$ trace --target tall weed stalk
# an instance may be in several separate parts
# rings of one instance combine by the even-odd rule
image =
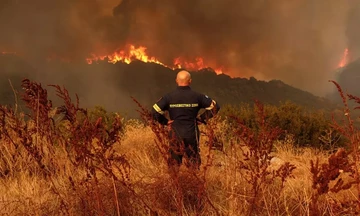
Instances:
[[[288,162],[283,163],[278,169],[274,170],[271,169],[271,159],[273,158],[272,154],[275,141],[277,140],[282,131],[278,127],[273,127],[267,123],[263,105],[259,102],[255,101],[254,108],[256,112],[255,119],[256,117],[256,128],[251,128],[241,121],[243,120],[236,118],[237,122],[237,128],[236,135],[240,142],[237,147],[242,153],[243,159],[238,161],[238,168],[244,173],[243,177],[250,187],[250,194],[247,199],[248,206],[247,215],[255,215],[264,211],[263,207],[266,202],[264,192],[267,187],[275,184],[275,179],[280,179],[280,184],[281,186],[277,193],[279,197],[287,179],[292,176],[292,172],[296,167]],[[268,212],[273,214],[276,212]],[[268,208],[267,211],[271,211]]]
[[[349,101],[353,101],[357,104],[360,104],[360,98],[358,97],[344,92],[340,85],[334,81],[330,81],[335,85],[340,96],[344,107],[343,110],[343,117],[341,123],[337,122],[333,115],[332,127],[348,140],[345,148],[340,148],[334,153],[329,156],[327,163],[319,164],[319,160],[311,161],[311,169],[313,185],[312,187],[314,191],[311,198],[310,211],[310,215],[317,215],[326,210],[320,209],[318,202],[321,197],[331,193],[337,193],[341,191],[348,190],[354,185],[357,192],[356,199],[351,201],[335,202],[332,208],[338,211],[339,214],[360,214],[360,192],[359,153],[359,143],[360,141],[358,129],[354,126],[354,122],[349,105]],[[359,106],[354,108],[359,110]]]

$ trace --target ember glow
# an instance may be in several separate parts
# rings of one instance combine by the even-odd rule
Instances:
[[[181,57],[175,58],[173,61],[173,65],[168,65],[161,62],[156,57],[150,56],[146,53],[147,48],[143,46],[136,47],[133,45],[129,45],[127,50],[119,50],[107,55],[101,55],[91,54],[91,57],[85,59],[89,65],[94,63],[94,62],[107,60],[106,61],[114,64],[117,62],[121,62],[129,64],[134,60],[138,60],[147,63],[155,63],[173,69],[179,69],[183,68],[189,70],[198,70],[210,67],[204,63],[204,59],[202,57],[198,57],[193,61],[188,61]],[[222,74],[223,72],[221,68],[215,68],[214,71],[218,74]]]
[[[2,51],[0,53],[2,55],[16,55],[16,52],[12,52]]]
[[[348,63],[348,57],[349,51],[347,47],[344,51],[342,58],[338,65],[339,68],[341,68],[347,65]]]

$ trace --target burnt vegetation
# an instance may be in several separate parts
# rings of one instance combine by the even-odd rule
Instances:
[[[320,114],[310,115],[294,104],[286,103],[277,108],[255,101],[254,106],[228,107],[221,114],[210,120],[206,126],[202,125],[201,147],[202,165],[199,171],[183,168],[179,170],[168,169],[166,165],[169,139],[168,129],[153,121],[148,108],[133,98],[142,120],[126,120],[116,113],[109,113],[99,106],[92,110],[81,108],[78,96],[73,100],[66,88],[56,85],[49,85],[63,103],[59,106],[54,106],[48,95],[48,90],[39,83],[26,79],[20,84],[23,90],[16,95],[26,106],[26,110],[21,112],[15,107],[0,105],[0,170],[1,182],[9,188],[0,201],[0,212],[13,214],[76,215],[252,215],[331,215],[358,214],[360,210],[359,137],[347,101],[351,100],[360,103],[360,98],[343,92],[340,86],[335,82],[344,104],[344,122],[340,124],[335,116],[331,122]],[[290,144],[294,157],[298,157],[310,147],[324,153],[322,157],[306,158],[305,169],[291,161],[281,160],[276,156],[284,146]],[[22,191],[21,187],[28,187],[31,182],[40,186],[35,190],[40,194],[45,191],[42,200],[38,202],[38,195]],[[300,181],[304,183],[296,193],[294,184]],[[310,145],[316,138],[321,141],[314,147]],[[310,177],[306,183],[302,174]],[[24,207],[27,198],[32,200]],[[15,190],[12,182],[18,182]],[[305,194],[299,193],[307,187]],[[345,196],[347,192],[354,197]],[[17,197],[13,194],[24,194]],[[342,193],[346,198],[340,198]]]

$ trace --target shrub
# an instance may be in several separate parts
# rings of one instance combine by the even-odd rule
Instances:
[[[268,112],[267,120],[272,127],[280,127],[284,132],[279,136],[279,140],[284,140],[289,135],[293,135],[295,141],[294,145],[297,147],[313,147],[325,149],[328,149],[344,145],[344,139],[338,139],[339,133],[335,131],[330,132],[330,137],[324,138],[332,128],[330,124],[331,120],[330,116],[321,111],[316,111],[306,110],[305,108],[290,102],[285,102],[278,106],[270,105],[265,105],[264,109]],[[243,104],[236,106],[229,105],[224,107],[221,112],[223,117],[230,116],[235,116],[243,121],[244,124],[250,128],[257,129],[254,110],[249,104]],[[230,121],[229,127],[236,127],[235,123]],[[329,140],[333,141],[329,144]]]

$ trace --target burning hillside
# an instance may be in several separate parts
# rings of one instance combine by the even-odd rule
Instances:
[[[193,61],[187,61],[182,57],[178,57],[174,59],[172,65],[168,65],[163,63],[156,58],[147,54],[147,48],[143,46],[136,47],[133,45],[128,45],[126,50],[119,50],[107,55],[100,55],[92,54],[90,58],[86,58],[87,63],[90,64],[100,60],[102,61],[106,60],[110,63],[123,62],[129,64],[134,60],[138,60],[146,63],[151,62],[149,63],[154,63],[173,69],[185,69],[195,71],[210,67],[210,65],[205,65],[203,57],[198,57]],[[214,68],[214,71],[218,74],[224,73],[221,68]]]
[[[337,65],[341,54],[346,46],[354,59],[360,52],[358,40],[360,31],[357,25],[359,21],[359,1],[349,0],[331,0],[323,1],[303,0],[293,1],[283,0],[271,1],[225,0],[221,1],[201,0],[168,1],[158,0],[74,0],[70,1],[58,0],[16,0],[0,4],[0,53],[2,48],[22,54],[27,61],[35,66],[43,59],[51,60],[58,59],[75,62],[88,60],[89,64],[102,60],[114,63],[119,61],[129,63],[134,60],[156,63],[171,68],[185,68],[193,70],[209,67],[213,68],[219,73],[223,73],[233,77],[255,77],[262,80],[278,79],[297,87],[320,95],[329,88],[328,80],[334,74],[329,74]]]

